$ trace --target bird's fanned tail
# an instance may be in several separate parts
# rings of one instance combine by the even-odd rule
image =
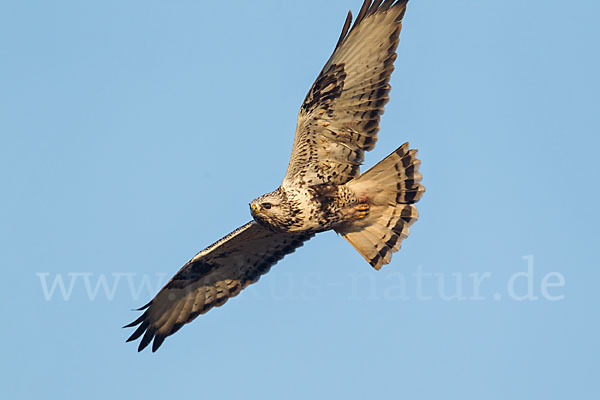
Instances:
[[[406,143],[376,165],[358,177],[346,184],[360,197],[364,198],[369,207],[369,212],[367,217],[342,226],[336,229],[375,269],[380,269],[382,265],[390,263],[392,254],[400,249],[402,240],[408,236],[410,225],[415,222],[418,217],[418,213],[414,204],[420,199],[426,189],[420,184],[421,176],[418,170],[420,162],[417,158],[417,150],[408,150],[410,144]]]

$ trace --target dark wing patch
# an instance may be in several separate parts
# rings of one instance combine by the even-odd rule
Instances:
[[[360,166],[364,159],[364,152],[373,149],[377,139],[380,117],[389,98],[389,79],[394,68],[402,18],[406,8],[406,1],[365,0],[353,25],[351,12],[347,17],[335,50],[309,91],[299,112],[295,141],[284,184],[313,186],[323,184],[343,184],[360,174]]]
[[[301,234],[276,233],[266,229],[254,222],[250,222],[202,251],[186,264],[161,290],[153,300],[139,310],[146,310],[140,317],[124,327],[133,327],[139,325],[127,341],[132,341],[142,337],[137,351],[143,350],[153,340],[152,351],[156,351],[167,336],[172,335],[185,324],[214,307],[224,304],[229,298],[233,297],[250,284],[255,282],[277,262],[300,246],[314,235]]]
[[[341,96],[343,90],[344,82],[346,75],[344,71],[344,64],[337,65],[335,64],[330,67],[326,73],[320,74],[308,93],[301,107],[303,112],[307,114],[312,112],[318,107],[319,107],[326,111],[329,111],[329,107],[333,101]]]

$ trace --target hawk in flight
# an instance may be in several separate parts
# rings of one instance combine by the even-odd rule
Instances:
[[[151,301],[140,309],[145,311],[140,317],[125,327],[137,327],[127,342],[141,338],[138,351],[142,350],[152,342],[152,351],[156,351],[167,337],[213,307],[220,306],[268,271],[276,263],[319,232],[333,230],[341,235],[376,269],[390,262],[392,254],[400,249],[401,241],[408,236],[410,225],[419,217],[414,205],[424,193],[416,150],[410,150],[407,142],[366,172],[359,173],[365,152],[373,149],[376,143],[380,117],[389,98],[390,80],[407,0],[366,0],[352,25],[351,11],[347,17],[335,49],[306,96],[299,112],[293,150],[286,175],[279,188],[250,202],[250,210],[253,220],[201,251],[179,270]]]

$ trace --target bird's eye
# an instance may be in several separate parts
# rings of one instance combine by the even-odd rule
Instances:
[[[265,209],[271,209],[272,205],[269,203],[262,203],[262,207]]]

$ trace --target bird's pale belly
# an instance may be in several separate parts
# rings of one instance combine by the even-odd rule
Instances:
[[[297,188],[287,189],[285,193],[288,200],[292,206],[289,219],[291,223],[287,227],[286,231],[293,232],[317,232],[329,230],[357,217],[357,207],[359,203],[359,199],[345,186],[322,185],[305,188]]]

